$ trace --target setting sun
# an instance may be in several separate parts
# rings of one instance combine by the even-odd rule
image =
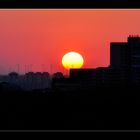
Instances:
[[[81,68],[82,67],[84,62],[83,58],[79,53],[75,52],[69,52],[65,54],[62,59],[62,64],[64,67],[64,68],[68,69],[77,68]]]

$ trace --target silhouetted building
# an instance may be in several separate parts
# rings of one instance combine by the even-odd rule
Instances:
[[[54,90],[61,91],[73,91],[81,88],[81,86],[82,86],[80,82],[72,79],[63,77],[64,78],[57,78],[52,80],[52,87]]]
[[[14,91],[21,91],[23,89],[19,88],[21,87],[16,84],[7,82],[0,82],[0,90],[1,92]]]
[[[120,69],[121,71],[125,71],[125,73],[124,75],[126,79],[126,82],[131,85],[132,84],[136,85],[136,84],[140,83],[140,37],[138,36],[129,36],[127,40],[127,42],[115,43],[111,43],[110,48],[110,67],[114,69]]]
[[[140,84],[140,37],[138,36],[129,36],[127,40],[127,42],[111,42],[110,45],[110,63],[109,67],[100,67],[92,69],[93,68],[72,69],[70,69],[70,74],[69,78],[64,77],[63,73],[59,72],[54,73],[52,77],[52,79],[47,71],[42,73],[40,72],[33,73],[35,72],[29,72],[24,75],[18,75],[18,73],[13,72],[6,76],[0,76],[0,81],[2,82],[6,82],[15,85],[17,85],[26,90],[31,90],[42,89],[51,88],[63,90],[87,89],[99,87],[109,87],[120,86],[124,87],[131,86],[139,86]]]
[[[25,89],[29,90],[42,89],[46,89],[51,87],[51,80],[50,76],[48,72],[42,72],[44,73],[39,72],[33,73],[35,72],[29,72],[25,74],[24,83],[24,85],[23,83]]]
[[[87,84],[91,81],[92,85],[97,87],[104,86],[110,87],[117,86],[140,85],[140,37],[138,36],[129,36],[127,40],[127,42],[111,42],[110,45],[110,66],[108,67],[101,67],[94,69],[71,69],[70,72],[70,78],[74,80],[78,80],[82,83],[84,83],[80,81],[85,81],[85,84]]]
[[[129,65],[129,61],[130,63],[129,57],[128,44],[126,43],[120,42],[122,43],[114,42],[112,43],[110,43],[110,66],[113,68],[117,68],[128,67]]]
[[[140,67],[140,37],[138,36],[129,36],[127,40],[127,42],[116,42],[110,43],[110,66],[114,68],[127,68],[136,67]]]
[[[70,78],[76,80],[88,80],[92,78],[93,78],[93,77],[95,70],[96,69],[70,69]]]
[[[55,73],[54,73],[52,78],[55,79],[64,78],[64,76],[62,72],[57,72]]]
[[[9,78],[8,76],[8,82],[13,83],[11,84],[19,85],[19,74],[16,72],[12,72],[8,74]]]
[[[140,37],[138,36],[129,36],[128,39],[128,43],[131,51],[130,52],[130,58],[131,70],[130,68],[131,72],[131,78],[130,76],[132,83],[132,84],[137,85],[139,85],[140,81]]]

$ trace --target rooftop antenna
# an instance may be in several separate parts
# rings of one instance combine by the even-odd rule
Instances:
[[[19,75],[20,70],[20,66],[21,65],[17,64],[17,71]]]
[[[28,71],[32,71],[32,64],[30,64],[30,70]]]
[[[52,75],[53,70],[52,72],[53,69],[53,65],[51,64],[50,64],[50,72]]]
[[[42,64],[42,72],[44,72],[44,64]]]
[[[25,64],[25,75],[27,72],[27,66]]]
[[[28,65],[27,69],[28,67],[27,72],[31,71],[30,70],[30,65]]]
[[[14,66],[11,66],[11,72],[14,72]]]
[[[11,71],[11,67],[9,67],[8,73],[12,72]]]

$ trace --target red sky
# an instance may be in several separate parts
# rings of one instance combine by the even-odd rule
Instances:
[[[66,53],[70,51],[75,51],[80,53],[84,58],[85,63],[84,67],[92,68],[105,66],[109,65],[109,53],[110,42],[128,41],[127,40],[128,35],[135,35],[140,34],[140,10],[106,10],[95,10],[97,9],[89,10],[63,10],[55,10],[51,9],[43,10],[30,10],[0,10],[0,73],[7,73],[13,70],[17,70],[17,64],[20,64],[20,72],[25,72],[25,65],[32,65],[32,71],[40,71],[45,70],[49,72],[51,70],[50,66],[52,63],[52,72],[60,71],[64,72],[61,62],[62,56]],[[42,66],[44,63],[44,67]]]

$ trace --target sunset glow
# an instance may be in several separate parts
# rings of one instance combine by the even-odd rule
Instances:
[[[138,9],[133,10],[127,9],[126,10],[120,9],[88,9],[45,9],[38,10],[36,9],[27,10],[21,9],[14,10],[16,9],[7,10],[1,9],[0,12],[0,73],[3,74],[8,73],[12,71],[23,73],[30,71],[36,72],[39,71],[47,71],[53,73],[58,71],[62,72],[65,71],[62,62],[62,58],[64,54],[73,50],[81,54],[84,58],[84,64],[83,68],[90,68],[105,67],[109,66],[110,62],[110,42],[126,42],[129,35],[140,35],[140,10]]]

